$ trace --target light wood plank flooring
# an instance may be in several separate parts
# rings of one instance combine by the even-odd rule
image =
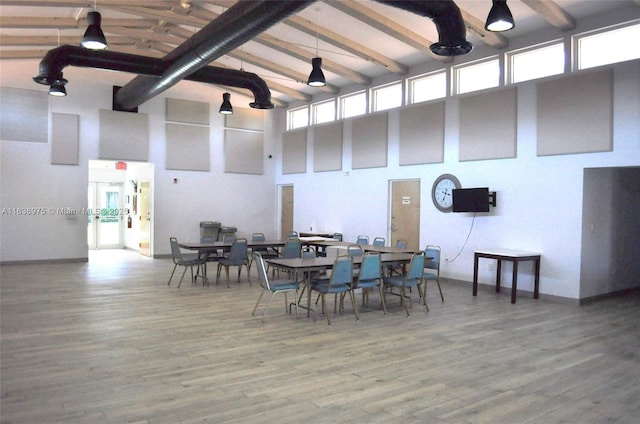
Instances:
[[[559,304],[520,296],[516,305],[510,304],[508,294],[497,295],[486,288],[473,298],[470,284],[444,284],[445,303],[441,303],[435,285],[429,288],[430,313],[423,312],[414,291],[412,315],[407,318],[397,299],[389,297],[389,316],[384,317],[372,295],[372,309],[362,310],[360,322],[356,324],[349,301],[328,327],[323,315],[316,320],[285,314],[283,297],[277,297],[266,323],[250,315],[260,290],[255,282],[251,288],[244,275],[239,284],[204,287],[185,280],[181,288],[166,287],[172,261],[142,258],[130,252],[114,251],[91,255],[90,263],[15,265],[1,267],[1,423],[542,423],[637,423],[640,415],[640,302],[638,292],[581,306]]]

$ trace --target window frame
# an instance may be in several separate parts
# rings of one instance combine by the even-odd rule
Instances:
[[[501,63],[500,55],[493,55],[491,56],[473,61],[466,62],[459,65],[455,65],[451,67],[451,84],[452,82],[451,91],[452,95],[458,95],[467,94],[472,92],[484,90],[499,87],[501,84],[500,61]],[[496,62],[498,69],[497,81],[495,85],[488,86],[462,92],[460,90],[460,85],[461,79],[459,74],[460,70],[466,69],[490,63],[491,62]]]

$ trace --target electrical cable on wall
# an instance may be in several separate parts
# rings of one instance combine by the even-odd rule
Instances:
[[[460,255],[464,249],[469,239],[474,225],[475,219],[477,214],[475,213],[474,213],[470,228],[467,236],[462,246],[456,255],[451,259],[448,258],[444,260],[447,262],[452,262],[456,260]]]

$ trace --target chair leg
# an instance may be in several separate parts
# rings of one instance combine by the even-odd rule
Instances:
[[[408,318],[410,315],[409,310],[406,304],[406,299],[405,301],[406,295],[405,288],[406,287],[402,286],[400,295],[401,297],[401,303],[405,310]]]
[[[441,298],[441,301],[444,302],[444,299],[442,290],[440,285],[439,278],[436,279],[436,280],[440,294]]]
[[[386,303],[385,301],[384,290],[382,283],[379,287],[381,302],[381,306],[384,312],[384,316],[387,316]]]
[[[168,282],[168,286],[170,285],[171,281],[177,267],[177,264],[174,264],[174,267],[170,276],[170,278]]]
[[[328,311],[327,312],[326,305],[325,295],[323,292],[321,296],[322,298],[322,308],[325,314],[327,319],[328,325],[331,325],[331,323]]]
[[[352,305],[356,319],[357,322],[359,322],[359,320],[357,304],[355,297],[355,295],[352,290],[349,290],[349,293],[351,300]]]
[[[184,277],[186,273],[187,267],[185,266],[180,280],[178,285],[177,288],[180,288],[181,285]]]
[[[255,316],[255,313],[263,295],[266,290],[265,291],[264,287],[260,294],[255,306],[252,312],[252,316]]]

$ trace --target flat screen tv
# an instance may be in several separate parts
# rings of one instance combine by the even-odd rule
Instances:
[[[456,189],[453,190],[453,201],[452,212],[489,212],[490,200],[489,189],[485,187],[486,188],[478,188]]]

